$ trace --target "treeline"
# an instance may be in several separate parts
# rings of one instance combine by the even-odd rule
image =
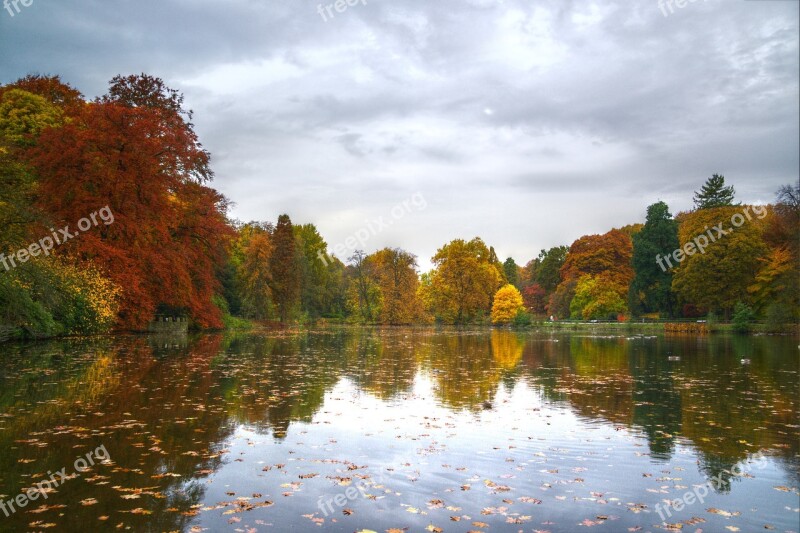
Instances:
[[[695,210],[673,216],[662,201],[647,208],[647,222],[580,238],[569,246],[553,247],[520,267],[512,257],[501,263],[494,249],[479,238],[452,241],[438,250],[432,259],[434,270],[420,275],[416,257],[403,249],[388,248],[369,254],[357,250],[348,258],[330,257],[327,244],[313,224],[294,224],[286,214],[275,221],[241,223],[228,218],[228,200],[208,185],[213,178],[208,152],[199,143],[181,94],[145,74],[111,79],[108,93],[92,101],[56,77],[30,76],[0,88],[0,313],[0,326],[15,326],[31,336],[91,333],[113,329],[140,330],[157,315],[185,316],[198,328],[220,328],[240,317],[261,322],[307,322],[319,319],[393,325],[427,323],[528,323],[534,317],[623,320],[632,317],[697,317],[712,313],[786,323],[799,319],[798,238],[800,234],[800,186],[783,186],[772,206],[739,206],[722,176],[712,176],[695,197]],[[50,247],[46,239],[63,233],[61,228],[75,235]]]

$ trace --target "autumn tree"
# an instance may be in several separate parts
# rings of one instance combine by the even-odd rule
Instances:
[[[522,296],[518,289],[511,284],[507,284],[499,289],[495,295],[492,307],[491,316],[492,323],[497,324],[506,324],[512,322],[519,312],[524,310],[524,305]]]
[[[21,78],[9,85],[0,88],[0,96],[5,91],[17,89],[31,93],[43,98],[49,103],[59,109],[65,116],[70,117],[78,115],[80,110],[86,103],[81,92],[61,80],[60,76],[50,76],[34,74]]]
[[[348,260],[349,281],[348,286],[348,307],[356,314],[359,321],[366,323],[377,321],[381,311],[381,290],[375,281],[374,262],[369,260],[367,255],[361,250],[356,250]]]
[[[725,181],[724,176],[717,174],[713,174],[705,183],[700,190],[695,192],[694,197],[695,209],[705,209],[732,206],[735,194],[734,186],[725,186]]]
[[[529,312],[535,315],[540,315],[546,313],[546,308],[548,301],[547,293],[539,283],[533,283],[535,284],[526,286],[522,291],[524,305]]]
[[[800,185],[786,185],[779,189],[774,207],[765,221],[764,239],[769,248],[768,254],[760,260],[760,266],[753,283],[748,289],[756,309],[766,317],[768,322],[775,326],[798,321],[800,315]]]
[[[269,228],[259,224],[250,223],[239,230],[238,246],[241,251],[241,258],[238,263],[237,273],[239,281],[238,288],[240,292],[242,315],[249,318],[264,320],[271,318],[273,309],[271,261],[273,248]]]
[[[557,318],[569,318],[571,313],[570,306],[575,295],[578,278],[570,278],[560,283],[554,292],[549,296],[546,313]]]
[[[395,325],[410,324],[422,319],[422,306],[418,297],[419,279],[417,271],[416,257],[409,253],[400,249],[386,248],[370,255],[367,259],[371,266],[370,270],[381,295],[380,299],[381,303],[379,319],[382,324]]]
[[[643,228],[633,236],[632,264],[635,273],[631,286],[631,311],[658,312],[671,317],[674,311],[674,298],[672,292],[672,270],[662,269],[656,262],[656,257],[669,255],[679,248],[678,233],[678,224],[673,218],[666,203],[658,201],[647,208],[646,222]]]
[[[329,283],[332,270],[328,268],[328,264],[320,259],[327,253],[327,245],[314,224],[293,225],[297,248],[298,260],[301,282],[300,301],[301,309],[311,317],[316,318],[326,315],[330,312],[331,298],[328,292],[330,287]]]
[[[585,276],[603,279],[603,288],[612,287],[622,300],[626,300],[630,284],[635,274],[631,265],[632,245],[630,237],[621,231],[616,229],[602,235],[582,236],[572,244],[560,272],[562,281],[551,296],[548,312],[557,316],[568,316],[572,314],[571,297],[575,297],[579,280]],[[598,292],[586,291],[587,296],[596,296]]]
[[[500,286],[502,277],[488,247],[480,238],[475,238],[468,242],[457,238],[439,249],[432,259],[435,269],[431,278],[431,282],[435,314],[445,320],[460,323],[465,322],[490,311],[493,295]]]
[[[731,228],[730,223],[734,215],[745,217],[740,213],[751,210],[750,206],[740,207],[721,207],[698,210],[684,215],[680,220],[679,241],[684,243],[697,242],[702,237],[707,244],[702,252],[696,249],[690,255],[686,255],[675,271],[673,279],[673,289],[684,303],[690,303],[717,312],[722,312],[727,320],[736,302],[751,303],[747,288],[754,283],[755,274],[768,250],[763,238],[763,223],[758,217],[752,216],[738,228]],[[719,227],[722,233],[707,229]]]
[[[570,318],[587,320],[594,319],[615,319],[620,315],[626,313],[626,303],[619,289],[619,285],[607,276],[601,275],[584,275],[579,279],[575,288],[575,294],[570,303]]]
[[[221,313],[212,300],[220,286],[216,274],[224,262],[224,252],[232,233],[226,219],[227,199],[205,185],[213,176],[209,166],[209,155],[200,145],[192,128],[175,109],[164,106],[134,106],[109,94],[94,103],[82,106],[77,115],[60,127],[45,129],[30,152],[30,162],[40,178],[39,205],[57,225],[71,224],[105,206],[114,214],[114,222],[83,233],[80,239],[71,240],[63,251],[94,263],[123,289],[119,323],[124,327],[140,329],[151,319],[158,306],[185,310],[200,327],[221,327]],[[158,102],[159,95],[151,95],[150,101]]]
[[[44,219],[43,213],[35,207],[35,196],[37,188],[37,181],[35,173],[26,162],[26,151],[36,145],[40,133],[47,128],[61,126],[65,120],[61,109],[40,96],[18,88],[6,86],[0,90],[0,243],[14,248],[23,246],[35,236],[30,234],[34,223]]]
[[[505,271],[504,265],[499,259],[494,248],[491,245],[489,248],[489,262],[494,265],[496,269],[501,277],[501,285],[505,285],[508,281]]]
[[[270,271],[272,279],[272,292],[281,322],[287,322],[296,309],[299,302],[300,290],[300,276],[296,251],[296,243],[292,223],[288,215],[282,214],[278,219],[272,239],[272,254],[270,258]]]

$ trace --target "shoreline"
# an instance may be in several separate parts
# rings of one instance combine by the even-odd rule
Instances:
[[[587,333],[650,334],[677,336],[705,337],[722,334],[726,335],[759,336],[763,335],[800,337],[800,324],[786,324],[776,331],[765,324],[752,324],[750,332],[744,333],[734,331],[734,325],[730,323],[709,325],[700,332],[691,328],[684,331],[669,331],[668,326],[699,324],[695,322],[680,321],[672,322],[623,322],[541,321],[522,326],[481,324],[414,324],[398,325],[376,324],[355,324],[343,322],[332,322],[324,319],[316,322],[303,324],[295,323],[280,325],[275,323],[261,324],[253,322],[223,329],[195,330],[176,334],[182,335],[224,333],[285,333],[290,332],[297,333],[318,330],[333,330],[338,328],[357,329],[384,329],[391,330],[408,329],[431,330],[443,332],[484,331],[503,330],[521,333]],[[144,331],[112,331],[104,334],[86,335],[62,335],[43,337],[26,337],[22,328],[0,325],[0,344],[19,342],[36,342],[63,339],[71,339],[95,337],[137,335],[148,336],[170,334]]]

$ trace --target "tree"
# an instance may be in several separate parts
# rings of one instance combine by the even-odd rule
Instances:
[[[586,274],[596,275],[605,274],[619,285],[627,290],[628,286],[633,278],[634,274],[631,264],[632,250],[632,242],[629,236],[618,230],[612,230],[604,235],[591,235],[581,237],[572,244],[564,264],[561,270],[561,280],[577,279]]]
[[[501,277],[501,285],[508,283],[505,272],[504,265],[499,259],[494,248],[490,246],[489,249],[489,262],[494,265],[498,272]]]
[[[672,317],[675,302],[672,292],[672,269],[662,269],[656,262],[657,256],[668,256],[679,248],[678,233],[678,224],[673,218],[666,203],[658,201],[647,208],[647,216],[645,225],[633,238],[632,263],[635,275],[631,284],[631,294],[634,305],[642,307],[645,312],[658,312]]]
[[[581,237],[572,244],[560,272],[562,281],[551,296],[548,308],[549,313],[558,316],[569,316],[573,314],[572,298],[576,295],[579,280],[587,276],[594,278],[602,278],[602,292],[585,289],[584,294],[591,297],[605,296],[605,291],[612,287],[621,300],[625,302],[634,273],[631,265],[632,249],[631,237],[621,231],[616,229],[602,235],[591,235]],[[581,309],[590,305],[590,302],[581,302]]]
[[[541,250],[538,259],[538,266],[534,272],[532,272],[531,281],[539,284],[548,295],[553,292],[561,281],[560,275],[560,271],[566,259],[569,248],[566,246],[558,246],[546,250]]]
[[[39,134],[46,128],[63,125],[63,111],[42,97],[18,88],[3,87],[0,91],[0,244],[16,249],[25,245],[37,236],[31,234],[32,225],[38,221],[43,221],[43,215],[35,205],[35,199],[37,184],[35,173],[25,161],[26,151],[37,143]]]
[[[271,258],[273,249],[270,234],[265,228],[255,225],[248,225],[241,229],[239,238],[242,254],[242,260],[238,267],[239,287],[241,297],[242,313],[246,317],[265,321],[271,317],[273,307],[271,263]]]
[[[313,224],[293,225],[294,236],[297,242],[298,262],[301,275],[301,288],[300,297],[301,309],[312,317],[320,317],[330,313],[328,291],[331,272],[325,262],[320,259],[327,251],[327,244]]]
[[[532,285],[527,286],[522,290],[524,304],[527,310],[532,314],[539,315],[546,313],[547,299],[547,295],[544,289],[537,282]]]
[[[400,249],[386,248],[370,255],[367,259],[371,266],[371,270],[375,283],[380,291],[381,306],[379,319],[382,324],[394,325],[409,324],[419,320],[422,316],[422,304],[418,297],[419,279],[416,269],[417,265],[415,256]]]
[[[192,129],[175,111],[149,107],[132,107],[109,96],[97,102],[81,106],[77,115],[60,127],[43,129],[37,144],[25,154],[40,178],[38,206],[50,216],[52,226],[71,224],[104,207],[114,219],[82,234],[58,250],[94,264],[122,289],[119,325],[140,330],[151,320],[158,306],[187,311],[200,327],[222,327],[221,312],[213,303],[214,295],[220,289],[217,274],[224,264],[226,247],[233,233],[226,219],[227,201],[220,193],[202,185],[212,177],[207,170],[209,155],[201,149]]]
[[[472,319],[480,314],[490,312],[492,297],[501,284],[502,277],[495,262],[491,260],[490,250],[482,240],[477,237],[468,242],[457,238],[439,249],[432,259],[435,269],[431,278],[434,307],[436,315],[447,321],[452,321],[460,324]]]
[[[570,317],[570,305],[575,293],[578,282],[578,278],[570,278],[559,284],[555,291],[551,294],[548,300],[547,313],[548,314],[557,318],[566,318]]]
[[[288,215],[282,214],[278,219],[272,239],[273,250],[270,259],[270,269],[272,280],[272,294],[279,313],[281,322],[287,322],[296,308],[299,301],[300,289],[300,278],[297,259],[296,246],[292,223]]]
[[[696,191],[694,195],[694,203],[696,209],[705,209],[732,206],[734,198],[735,191],[733,186],[725,186],[725,181],[724,176],[718,174],[714,174],[705,182],[700,191]]]
[[[5,87],[0,87],[0,95],[5,91],[15,89],[22,90],[42,97],[48,102],[61,110],[66,116],[76,116],[82,107],[86,105],[84,98],[80,91],[61,81],[60,76],[28,75]]]
[[[519,271],[520,270],[513,258],[509,257],[503,264],[503,268],[505,276],[508,282],[513,285],[518,289],[521,287]]]
[[[491,313],[491,319],[493,324],[506,324],[512,322],[519,312],[524,311],[524,305],[522,296],[518,289],[511,284],[507,284],[499,289],[495,295]]]
[[[376,276],[373,271],[373,262],[368,260],[368,256],[361,250],[356,250],[352,256],[348,259],[349,263],[348,267],[350,280],[348,291],[348,300],[350,309],[358,315],[361,322],[367,323],[376,321],[380,313],[381,305],[381,292],[374,280]]]
[[[747,305],[742,302],[737,302],[734,308],[734,312],[732,321],[735,331],[739,333],[748,333],[751,329],[751,323],[755,317],[753,310]]]
[[[8,143],[24,146],[29,146],[33,145],[40,132],[46,128],[61,126],[64,122],[64,115],[62,110],[49,102],[45,98],[23,90],[14,88],[1,92],[0,97],[0,134]]]
[[[593,276],[585,275],[578,280],[575,290],[575,294],[570,304],[570,318],[587,320],[594,319],[616,319],[618,315],[626,313],[627,309],[625,301],[620,293],[618,284],[604,275]]]
[[[679,241],[686,243],[692,242],[707,243],[702,252],[695,249],[690,255],[686,255],[675,271],[673,278],[673,289],[684,303],[703,307],[711,311],[724,313],[726,319],[730,316],[730,312],[738,301],[749,303],[748,287],[752,285],[761,262],[768,250],[763,238],[764,222],[756,217],[734,229],[722,224],[744,210],[737,207],[721,207],[698,210],[683,216],[679,228]],[[725,236],[707,228],[721,227]]]

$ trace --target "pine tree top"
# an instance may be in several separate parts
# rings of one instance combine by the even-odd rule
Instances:
[[[725,179],[723,175],[715,174],[705,182],[700,191],[695,192],[694,197],[695,209],[705,209],[719,207],[732,206],[735,194],[734,186],[725,186]]]

